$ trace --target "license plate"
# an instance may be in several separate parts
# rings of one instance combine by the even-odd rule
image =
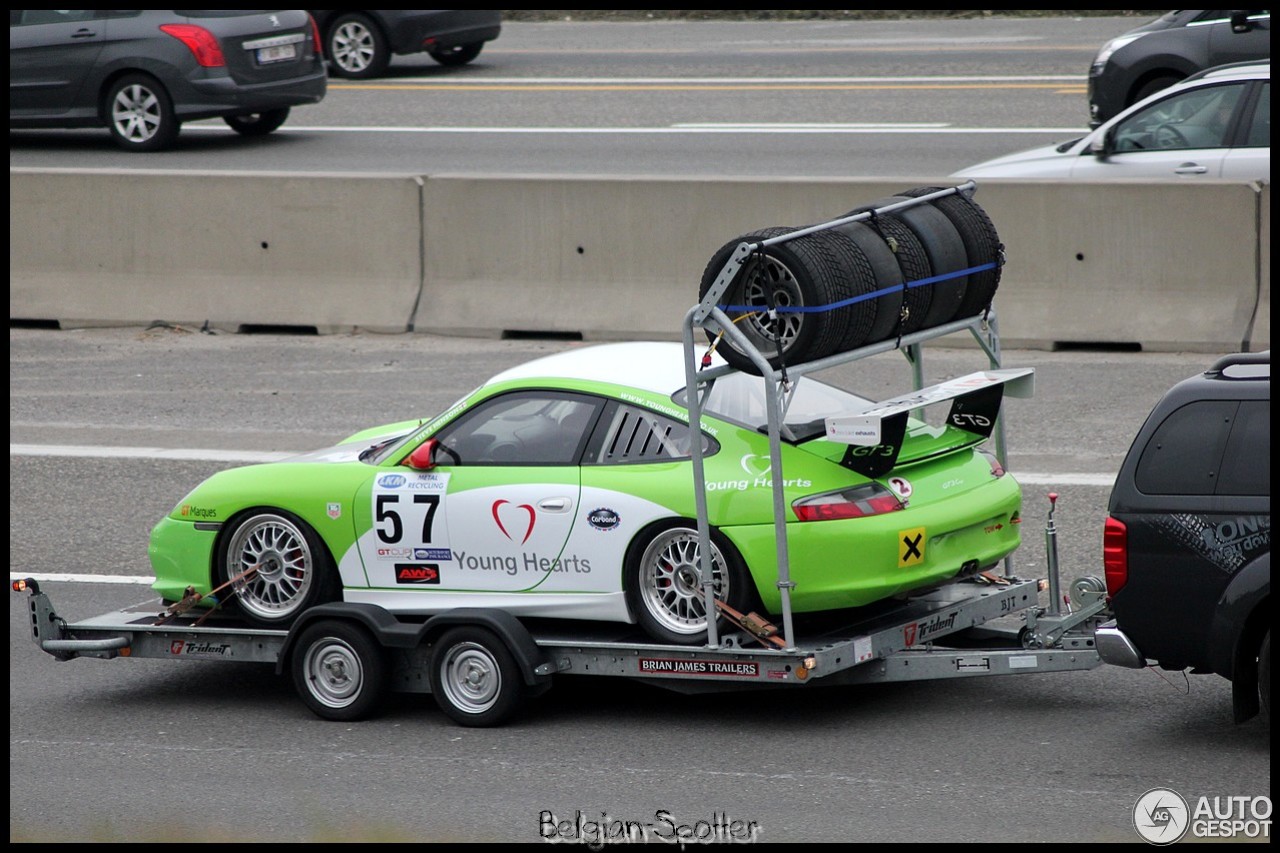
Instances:
[[[256,60],[259,65],[295,59],[297,55],[297,47],[294,43],[276,46],[260,48],[256,50]]]

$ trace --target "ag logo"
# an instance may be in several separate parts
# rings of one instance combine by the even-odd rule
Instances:
[[[1186,801],[1176,792],[1170,789],[1154,788],[1143,794],[1134,806],[1133,819],[1134,828],[1145,841],[1154,845],[1161,846],[1172,844],[1181,840],[1187,832],[1190,822],[1190,812]]]
[[[492,504],[491,511],[492,516],[500,531],[511,541],[516,541],[512,531],[522,534],[519,545],[525,544],[533,532],[536,520],[536,514],[534,509],[530,504],[512,505],[506,499],[499,499]],[[527,514],[527,525],[522,532],[519,527],[525,524],[525,514]],[[510,510],[502,511],[503,506],[512,506]]]

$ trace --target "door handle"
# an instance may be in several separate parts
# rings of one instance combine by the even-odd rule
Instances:
[[[559,497],[555,498],[545,498],[537,502],[538,508],[547,512],[563,512],[568,511],[571,507],[571,500],[566,497]]]
[[[97,32],[86,28],[82,28],[71,35],[71,39],[84,39],[96,37]]]
[[[1189,162],[1180,165],[1174,169],[1175,174],[1204,174],[1208,172],[1208,167],[1193,162]]]

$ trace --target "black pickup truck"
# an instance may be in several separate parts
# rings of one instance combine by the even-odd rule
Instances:
[[[1234,718],[1238,723],[1262,713],[1269,718],[1270,682],[1270,351],[1220,358],[1209,370],[1178,383],[1164,395],[1141,428],[1121,468],[1112,492],[1104,534],[1104,566],[1114,620],[1097,631],[1098,652],[1105,662],[1139,668],[1151,661],[1166,669],[1218,674],[1232,681]]]

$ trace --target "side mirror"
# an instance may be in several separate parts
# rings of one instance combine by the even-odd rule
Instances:
[[[437,440],[433,438],[426,441],[413,451],[406,460],[406,464],[412,469],[422,471],[429,471],[435,467],[435,452],[438,445]]]
[[[1115,132],[1115,128],[1110,128],[1092,142],[1090,146],[1091,151],[1097,159],[1105,161],[1114,151],[1115,141],[1114,136]]]
[[[1245,10],[1232,11],[1230,18],[1231,29],[1234,34],[1241,34],[1249,32],[1253,29],[1253,25],[1249,20],[1249,12]]]

